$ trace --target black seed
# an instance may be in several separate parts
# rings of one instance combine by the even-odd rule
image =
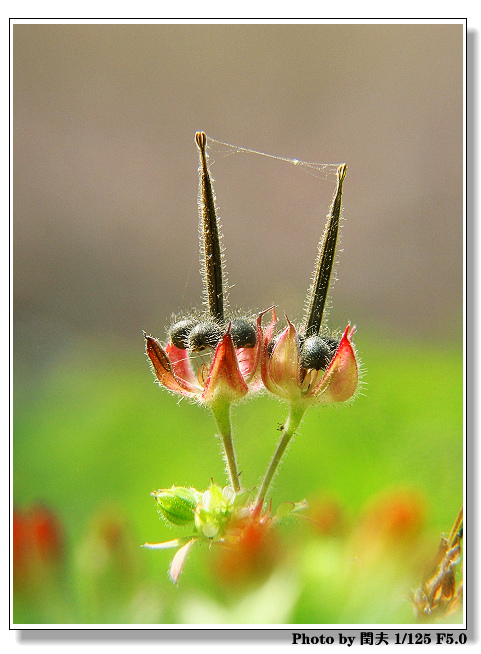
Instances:
[[[231,327],[230,332],[235,348],[251,348],[255,347],[257,339],[256,338],[256,329],[254,324],[244,319],[233,319],[231,322]]]
[[[190,351],[195,352],[202,350],[209,347],[211,348],[215,348],[222,337],[222,331],[217,323],[209,321],[199,322],[190,332],[188,339],[188,347]]]
[[[197,323],[197,321],[190,319],[183,319],[171,326],[169,330],[169,334],[170,340],[174,345],[176,347],[180,349],[186,349],[188,345],[188,340],[190,332],[194,328]]]
[[[336,350],[331,348],[330,343],[318,336],[309,336],[303,343],[301,355],[301,366],[306,369],[324,370],[328,366]],[[329,340],[333,340],[329,336]]]

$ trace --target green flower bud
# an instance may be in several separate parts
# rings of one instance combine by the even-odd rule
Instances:
[[[156,500],[159,510],[159,512],[166,521],[177,526],[185,526],[194,523],[195,516],[194,512],[197,505],[201,498],[201,494],[193,488],[179,487],[172,486],[172,489],[163,489],[155,491],[151,494]]]

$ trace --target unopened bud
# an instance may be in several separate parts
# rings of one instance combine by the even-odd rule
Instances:
[[[184,526],[194,522],[195,514],[194,515],[195,508],[201,498],[201,494],[193,488],[179,487],[172,486],[172,488],[155,491],[151,494],[156,500],[159,510],[159,512],[166,521],[177,526]]]

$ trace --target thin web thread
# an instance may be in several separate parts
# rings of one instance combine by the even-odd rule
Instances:
[[[342,163],[320,163],[303,161],[296,158],[291,158],[273,155],[259,151],[230,144],[220,141],[207,136],[207,146],[211,154],[216,153],[220,155],[224,158],[236,154],[252,154],[288,163],[297,167],[317,179],[327,180],[331,175],[337,177],[338,170]],[[340,247],[341,239],[341,227],[344,219],[341,214],[339,228],[338,241],[330,279],[329,289],[324,307],[321,333],[326,332],[329,314],[332,307],[331,300],[331,292],[337,278],[336,271],[339,254],[343,251]],[[311,278],[311,282],[305,302],[304,312],[305,316],[310,306],[310,298],[316,278],[316,267]],[[216,162],[211,157],[211,166]]]
[[[322,178],[326,179],[331,174],[336,175],[339,167],[342,163],[324,163],[308,162],[293,158],[278,156],[222,142],[207,136],[207,145],[211,151],[220,154],[225,158],[234,154],[242,153],[253,154],[285,162],[300,168],[305,172],[317,178]]]

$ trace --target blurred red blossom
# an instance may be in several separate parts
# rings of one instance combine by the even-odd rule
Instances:
[[[42,504],[38,504],[27,510],[21,510],[14,507],[12,519],[12,557],[14,588],[18,588],[37,578],[42,569],[46,570],[59,564],[63,560],[64,544],[64,535],[59,518],[53,511]]]

